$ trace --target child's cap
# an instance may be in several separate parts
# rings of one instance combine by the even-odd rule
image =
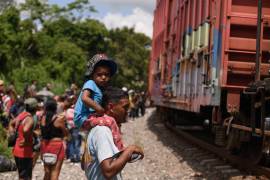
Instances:
[[[98,54],[94,55],[88,62],[87,65],[87,69],[85,75],[85,76],[89,76],[93,73],[94,69],[97,65],[105,65],[109,67],[110,67],[111,72],[111,76],[112,76],[116,73],[117,69],[117,64],[113,61],[115,60],[110,59],[104,54]]]

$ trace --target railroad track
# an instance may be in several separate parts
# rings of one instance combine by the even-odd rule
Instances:
[[[270,179],[270,168],[263,167],[258,165],[251,164],[248,160],[231,154],[224,149],[208,143],[195,137],[188,133],[175,127],[168,123],[165,123],[165,126],[173,132],[183,138],[188,142],[196,146],[193,147],[188,147],[187,151],[191,151],[192,156],[199,159],[201,165],[211,169],[216,170],[219,178],[224,179],[228,179],[231,177],[236,176],[244,178],[250,175],[251,179],[255,178],[264,179]],[[211,156],[214,154],[216,156]]]

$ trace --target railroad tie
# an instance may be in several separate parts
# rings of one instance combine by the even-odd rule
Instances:
[[[225,179],[227,179],[234,176],[240,176],[241,174],[241,172],[239,170],[235,169],[225,169],[220,171],[221,176]]]
[[[198,162],[199,162],[203,159],[200,158],[204,157],[208,157],[208,159],[210,155],[208,154],[210,153],[201,152],[197,152],[199,153],[194,153],[191,157]]]
[[[213,163],[219,162],[219,160],[215,158],[211,158],[213,159],[203,159],[200,163],[200,165],[204,166],[208,164]]]
[[[214,166],[214,170],[215,169],[219,171],[229,169],[233,167],[229,165],[216,165],[218,166]]]
[[[191,155],[197,152],[199,152],[199,149],[194,147],[189,148],[185,149],[184,148],[184,153],[188,154],[192,154]]]

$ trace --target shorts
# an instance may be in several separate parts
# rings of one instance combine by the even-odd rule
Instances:
[[[15,157],[15,160],[19,175],[19,179],[31,180],[32,176],[32,162],[33,162],[32,158],[23,158]]]
[[[57,155],[57,160],[64,160],[65,158],[65,149],[66,149],[64,145],[64,142],[61,140],[42,140],[41,145],[41,155],[42,157],[44,153],[52,153]]]

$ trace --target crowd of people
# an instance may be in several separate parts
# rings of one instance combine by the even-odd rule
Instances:
[[[31,84],[26,86],[22,96],[17,95],[14,85],[6,86],[3,80],[0,80],[0,119],[2,126],[8,129],[9,141],[15,139],[13,146],[13,154],[18,169],[19,179],[27,180],[32,178],[32,171],[38,158],[41,158],[44,165],[44,180],[54,180],[58,179],[64,159],[66,159],[74,163],[81,162],[82,168],[85,172],[87,179],[121,179],[121,171],[127,163],[138,159],[142,159],[144,155],[142,149],[135,145],[124,146],[121,136],[121,123],[126,122],[127,115],[133,118],[145,115],[145,101],[146,97],[144,92],[137,92],[123,88],[112,87],[108,85],[111,77],[117,72],[117,64],[112,60],[103,54],[98,54],[89,60],[85,76],[87,79],[80,91],[74,83],[67,89],[63,95],[56,95],[51,91],[53,86],[49,83],[40,91],[37,90],[37,81],[33,80]]]
[[[138,117],[140,116],[144,116],[145,112],[146,95],[144,91],[138,92],[133,91],[132,89],[128,91],[129,96],[130,106],[129,117],[133,118],[133,119]]]

